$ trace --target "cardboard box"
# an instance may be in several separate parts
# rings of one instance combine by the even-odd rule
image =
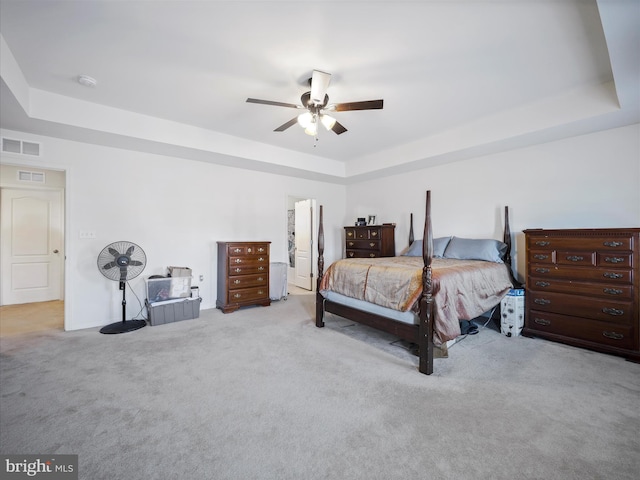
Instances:
[[[503,299],[501,302],[501,333],[509,337],[516,337],[520,335],[524,326],[525,304],[525,289],[511,289]]]
[[[147,278],[147,301],[152,304],[158,302],[179,298],[187,298],[191,296],[191,277],[165,277],[161,278]]]
[[[159,304],[154,304],[146,303],[150,325],[155,326],[190,319],[198,318],[201,300],[200,298],[193,299],[189,298],[183,300],[163,302]]]
[[[168,266],[169,276],[174,277],[192,277],[192,271],[190,268],[186,267]]]

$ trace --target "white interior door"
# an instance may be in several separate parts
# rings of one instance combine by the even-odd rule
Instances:
[[[311,199],[295,202],[295,285],[303,289],[312,290],[312,208]]]
[[[0,304],[5,305],[36,302],[62,299],[62,268],[64,259],[63,238],[62,191],[8,189],[1,189],[0,202],[0,222],[1,278],[2,282]]]

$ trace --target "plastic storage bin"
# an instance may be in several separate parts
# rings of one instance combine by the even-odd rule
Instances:
[[[152,326],[160,325],[199,317],[201,298],[187,299],[169,303],[153,304],[146,302],[150,324]]]

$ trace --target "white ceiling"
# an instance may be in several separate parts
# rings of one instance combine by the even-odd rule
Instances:
[[[294,175],[343,181],[368,178],[640,121],[640,3],[636,0],[287,1],[116,1],[0,0],[0,31],[3,41],[0,127]],[[339,136],[322,130],[317,144],[296,125],[281,134],[272,130],[300,113],[293,109],[245,103],[247,97],[297,104],[313,68],[333,73],[328,92],[332,103],[384,98],[384,110],[341,112],[334,115],[349,131]],[[76,80],[79,74],[90,75],[99,81],[95,88],[82,87]]]

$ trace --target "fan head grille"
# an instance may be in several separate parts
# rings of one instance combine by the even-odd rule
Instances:
[[[100,253],[97,260],[98,268],[103,275],[110,280],[119,281],[126,281],[137,277],[144,269],[146,265],[146,256],[144,251],[136,243],[125,241],[119,241],[107,245]]]

